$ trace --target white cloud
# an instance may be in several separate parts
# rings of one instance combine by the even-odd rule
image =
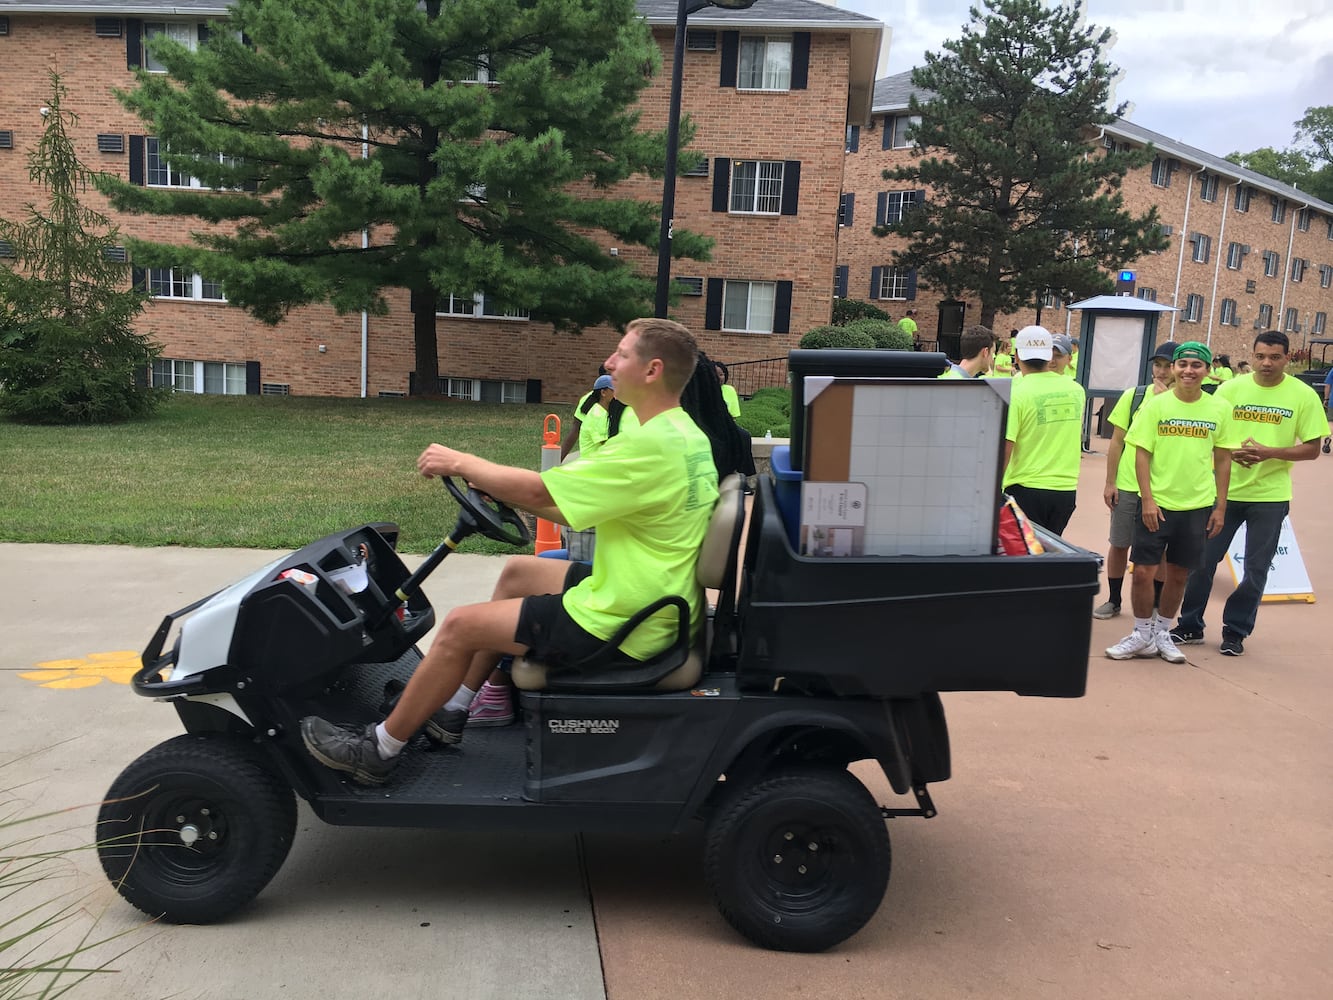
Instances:
[[[1117,39],[1107,56],[1126,72],[1115,93],[1116,100],[1133,102],[1131,121],[1218,155],[1267,146],[1282,148],[1293,144],[1293,124],[1309,106],[1333,103],[1333,57],[1327,53],[1333,34],[1333,7],[1325,0],[1277,0],[1266,4],[1247,0],[1089,0],[1089,23],[1114,30]],[[940,51],[944,40],[958,37],[969,16],[967,0],[845,0],[840,6],[883,20],[894,32],[886,75],[899,73],[921,64],[925,51]]]

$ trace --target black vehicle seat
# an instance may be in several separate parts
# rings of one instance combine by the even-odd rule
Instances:
[[[516,657],[510,671],[515,686],[521,690],[598,691],[647,689],[672,692],[689,689],[699,681],[706,658],[703,637],[690,649],[687,607],[681,597],[664,598],[637,613],[598,653],[571,667],[552,670],[544,663],[525,657]],[[702,544],[696,568],[696,579],[704,588],[719,590],[726,596],[734,586],[737,555],[744,519],[744,499],[741,476],[734,474],[724,480]],[[623,656],[616,647],[640,621],[664,607],[674,607],[678,614],[678,637],[670,648],[645,662]]]

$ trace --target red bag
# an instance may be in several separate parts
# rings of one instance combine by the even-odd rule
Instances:
[[[1006,555],[1032,555],[1044,553],[1044,548],[1035,533],[1029,520],[1011,495],[1003,494],[1003,502],[999,515],[997,551]]]

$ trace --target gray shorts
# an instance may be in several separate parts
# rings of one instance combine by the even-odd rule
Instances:
[[[1140,510],[1140,498],[1138,494],[1120,490],[1118,502],[1111,512],[1109,538],[1111,547],[1129,549],[1133,543],[1135,527],[1139,520]]]

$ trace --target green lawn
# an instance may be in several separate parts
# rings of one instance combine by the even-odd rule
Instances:
[[[544,416],[553,410],[567,421],[568,406],[475,404],[435,400],[364,400],[180,395],[172,397],[152,419],[107,427],[53,428],[0,423],[0,541],[293,548],[327,533],[371,521],[395,521],[401,526],[400,548],[422,553],[436,546],[454,524],[457,506],[438,481],[422,479],[414,463],[428,443],[439,442],[507,464],[539,468]],[[475,538],[465,543],[464,551],[514,552],[511,547]]]

